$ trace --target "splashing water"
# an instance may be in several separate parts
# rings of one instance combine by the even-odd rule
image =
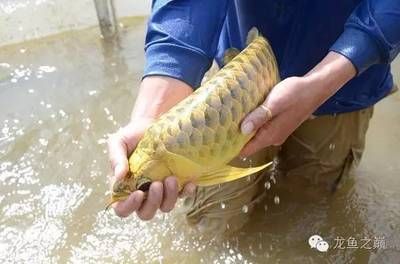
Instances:
[[[280,202],[280,200],[279,196],[275,195],[277,196],[274,196],[274,202],[277,206]]]
[[[242,212],[244,213],[248,213],[249,209],[250,208],[246,205],[243,205],[242,208]]]

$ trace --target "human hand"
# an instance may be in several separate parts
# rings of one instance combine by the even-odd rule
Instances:
[[[241,152],[241,156],[247,156],[252,154],[265,147],[272,145],[281,145],[294,130],[304,121],[311,116],[316,106],[310,103],[308,90],[309,84],[303,77],[290,77],[277,84],[272,90],[264,102],[252,112],[246,116],[241,125],[241,129],[244,134],[249,134],[257,130],[255,135],[245,146]]]
[[[163,182],[153,182],[150,186],[146,200],[145,193],[139,190],[133,192],[126,200],[117,202],[111,206],[119,217],[126,217],[135,211],[139,218],[143,220],[151,220],[159,208],[162,212],[168,212],[173,209],[179,195],[193,195],[196,187],[193,183],[189,183],[184,186],[183,190],[179,193],[177,180],[175,176],[171,176],[166,178]],[[115,179],[121,179],[129,172],[129,166],[127,156],[132,153],[143,134],[146,128],[150,125],[153,120],[142,118],[133,122],[122,128],[117,132],[111,136],[108,142],[109,156]]]
[[[127,157],[133,152],[148,126],[160,115],[165,112],[192,93],[192,89],[185,83],[179,80],[164,76],[150,76],[144,78],[141,84],[130,123],[111,136],[108,142],[109,156],[115,179],[121,179],[129,172],[129,166]],[[178,195],[185,196],[189,196],[194,194],[196,187],[193,183],[189,183],[184,186],[182,191],[179,194],[177,178],[170,175],[170,177],[165,178],[163,182],[156,181],[151,184],[148,193],[146,200],[145,193],[139,190],[132,193],[126,200],[117,202],[111,205],[118,216],[125,217],[135,212],[141,220],[151,220],[159,208],[162,212],[168,212],[172,210],[177,200]]]
[[[265,147],[272,145],[281,145],[295,129],[308,119],[317,108],[338,90],[348,81],[355,76],[356,72],[355,68],[351,62],[345,57],[340,54],[331,51],[319,64],[303,77],[290,77],[282,81],[275,86],[269,94],[263,104],[247,115],[241,124],[241,130],[243,134],[250,134],[256,131],[254,137],[245,145],[240,154],[242,156],[247,156],[252,154]]]

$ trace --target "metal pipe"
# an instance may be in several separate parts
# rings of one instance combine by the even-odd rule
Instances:
[[[113,4],[113,0],[94,0],[95,5],[100,28],[102,36],[106,39],[113,38],[116,34],[118,31],[118,27],[115,13],[115,9]]]

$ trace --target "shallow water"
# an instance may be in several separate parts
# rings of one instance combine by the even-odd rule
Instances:
[[[112,43],[103,43],[96,28],[70,32],[43,39],[0,48],[0,263],[189,263],[353,263],[394,263],[400,259],[400,162],[400,93],[390,96],[377,105],[369,130],[365,155],[353,178],[333,195],[308,196],[289,184],[283,187],[278,177],[277,185],[272,184],[267,200],[259,205],[249,224],[231,238],[205,239],[186,226],[181,207],[169,214],[158,214],[152,222],[141,222],[134,216],[122,220],[110,212],[103,212],[108,189],[107,178],[109,170],[105,144],[107,136],[128,121],[143,67],[143,42],[145,23],[143,18],[125,20],[119,40]],[[333,248],[338,237],[357,239],[359,248],[363,238],[371,239],[371,249]],[[331,246],[327,253],[322,253],[310,248],[306,240],[313,234],[320,234]],[[400,63],[399,58],[392,69],[400,83]],[[372,243],[385,236],[386,250]]]

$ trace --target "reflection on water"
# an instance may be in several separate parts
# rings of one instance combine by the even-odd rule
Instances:
[[[400,144],[400,93],[387,98],[377,106],[368,134],[367,151],[363,161],[355,176],[333,195],[325,194],[306,195],[288,183],[282,184],[279,179],[272,178],[264,185],[268,193],[266,201],[259,204],[249,224],[237,234],[229,238],[203,238],[186,226],[181,207],[170,214],[158,214],[152,222],[142,222],[133,216],[122,220],[110,212],[103,212],[108,186],[106,179],[109,169],[105,144],[107,136],[127,122],[136,93],[143,66],[143,35],[145,24],[143,19],[130,19],[126,24],[119,40],[114,43],[102,43],[95,29],[68,33],[36,41],[0,48],[0,262],[49,263],[67,262],[76,263],[186,263],[190,261],[197,263],[296,263],[368,263],[388,263],[400,258],[400,243],[395,247],[393,241],[400,236],[400,180],[400,165],[398,161]],[[388,249],[332,249],[337,236],[361,238],[387,237]],[[332,247],[326,254],[309,249],[307,241],[312,234],[320,234]],[[400,63],[393,67],[398,81],[400,76]],[[243,208],[243,213],[248,213],[248,208]],[[222,211],[226,204],[221,204]]]

